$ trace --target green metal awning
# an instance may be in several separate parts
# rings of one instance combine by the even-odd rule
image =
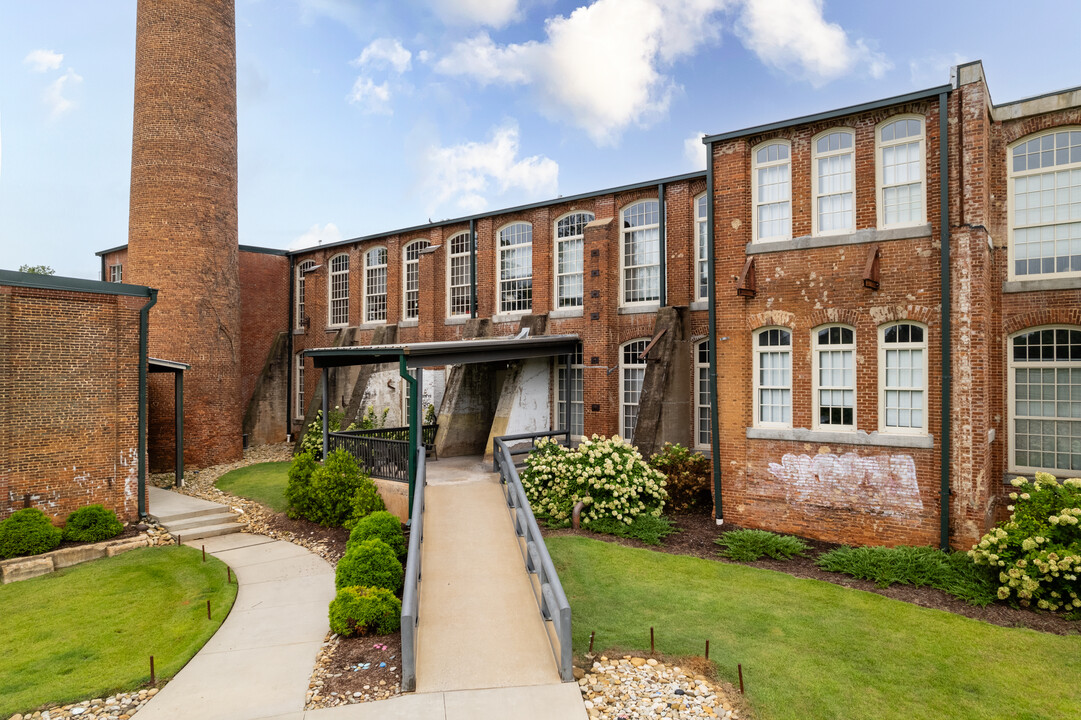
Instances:
[[[315,368],[340,367],[344,366],[403,362],[407,369],[547,357],[574,354],[580,341],[578,335],[551,335],[553,336],[511,337],[487,339],[346,347],[314,348],[303,351],[304,355],[312,358]]]

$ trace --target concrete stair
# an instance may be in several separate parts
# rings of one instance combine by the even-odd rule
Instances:
[[[182,542],[241,532],[247,523],[238,520],[238,516],[227,506],[161,489],[150,487],[150,515],[154,518],[173,536],[178,536]]]

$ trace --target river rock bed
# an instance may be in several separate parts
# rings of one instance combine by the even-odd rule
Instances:
[[[80,720],[128,720],[152,697],[158,692],[158,688],[150,688],[135,692],[118,694],[104,698],[100,698],[49,708],[31,713],[13,715],[9,720],[65,720],[73,718]]]
[[[590,717],[607,720],[627,720],[643,718],[662,718],[679,719],[690,718],[737,719],[739,715],[723,690],[705,676],[654,659],[625,655],[621,658],[612,658],[602,655],[592,665],[591,670],[575,672],[586,709]]]

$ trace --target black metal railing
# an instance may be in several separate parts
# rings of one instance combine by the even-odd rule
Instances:
[[[344,449],[355,457],[360,465],[372,476],[400,482],[409,482],[409,427],[396,427],[365,430],[350,430],[328,433],[328,451],[332,452],[339,449]],[[433,450],[437,425],[422,425],[422,435],[427,453]]]
[[[341,431],[336,434],[356,437],[367,437],[392,440],[408,441],[409,427],[381,428],[361,430],[347,430]],[[434,446],[438,425],[434,423],[422,426],[422,437],[426,449],[429,453]]]

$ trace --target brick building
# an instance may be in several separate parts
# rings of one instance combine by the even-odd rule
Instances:
[[[264,337],[285,333],[262,363],[248,362],[239,383],[287,393],[264,425],[299,434],[318,404],[318,378],[301,351],[315,347],[458,339],[530,332],[579,335],[583,349],[570,372],[576,433],[624,434],[646,451],[676,440],[713,456],[717,515],[733,523],[842,542],[968,545],[1003,512],[1004,478],[1019,473],[1081,474],[1081,89],[994,105],[978,62],[958,67],[947,86],[710,137],[707,171],[383,233],[289,253],[288,325],[263,324]],[[439,402],[441,424],[479,423],[481,435],[497,424],[497,402],[511,373],[497,367],[487,375],[454,379],[452,368],[426,398]],[[351,416],[398,395],[392,375],[338,371],[330,376],[332,399]],[[530,410],[555,422],[567,369],[555,363],[534,392],[548,394]],[[283,317],[279,292],[261,301],[261,315]],[[120,249],[104,257],[105,265],[124,264]],[[466,403],[462,387],[489,400]],[[458,448],[476,452],[480,437]],[[249,295],[242,273],[240,297]]]

